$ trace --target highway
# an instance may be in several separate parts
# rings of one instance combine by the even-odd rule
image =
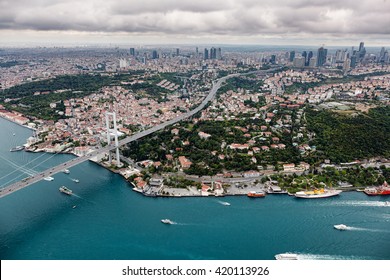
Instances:
[[[100,154],[107,153],[111,150],[116,148],[115,143],[98,149],[84,156],[78,157],[46,170],[0,189],[0,198],[15,192],[39,181],[46,177],[52,176],[53,175],[78,164],[86,161]],[[210,101],[214,98],[218,90],[224,82],[228,79],[236,76],[245,75],[256,73],[264,73],[276,70],[274,69],[267,70],[262,70],[241,74],[240,73],[228,75],[219,79],[215,82],[213,82],[213,86],[204,100],[196,108],[173,119],[165,122],[158,125],[125,138],[119,141],[119,146],[121,146],[151,134],[164,128],[188,118],[202,110],[207,104]]]

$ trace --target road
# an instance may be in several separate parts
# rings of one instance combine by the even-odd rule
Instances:
[[[0,190],[0,198],[15,192],[39,181],[46,177],[52,176],[53,175],[78,164],[86,161],[100,154],[107,153],[111,150],[116,148],[115,143],[96,150],[84,156],[78,157],[49,169],[14,183],[1,189]],[[202,110],[215,96],[218,90],[225,81],[230,78],[242,75],[246,75],[256,73],[264,73],[276,70],[274,68],[269,70],[261,70],[243,74],[237,73],[228,75],[219,79],[215,82],[213,82],[213,86],[205,99],[196,108],[173,119],[165,122],[158,125],[125,138],[119,141],[119,147],[158,131],[166,127],[174,124],[190,117]]]

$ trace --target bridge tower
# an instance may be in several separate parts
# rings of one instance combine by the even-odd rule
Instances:
[[[117,166],[120,167],[120,161],[119,150],[118,137],[116,119],[116,113],[114,112],[106,112],[105,116],[106,120],[107,138],[107,144],[110,145],[111,145],[110,125],[109,118],[111,115],[113,119],[113,126],[115,142],[116,152],[116,158]],[[112,160],[111,153],[109,150],[109,161],[111,165]]]

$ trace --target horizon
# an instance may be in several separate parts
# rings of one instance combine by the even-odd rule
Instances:
[[[336,0],[321,0],[317,1],[303,0],[264,0],[260,1],[252,0],[216,0],[212,2],[201,0],[194,2],[171,0],[145,0],[141,3],[136,1],[114,0],[86,0],[81,2],[72,0],[16,0],[12,2],[4,1],[0,3],[0,46],[54,46],[107,45],[159,45],[163,44],[206,45],[212,44],[249,45],[343,46],[347,47],[354,46],[363,40],[367,46],[390,46],[390,0],[348,0],[340,2]]]

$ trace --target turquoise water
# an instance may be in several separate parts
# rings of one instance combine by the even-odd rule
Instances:
[[[133,192],[127,182],[120,177],[90,162],[86,162],[70,169],[71,173],[67,175],[62,173],[54,175],[55,180],[51,182],[43,181],[0,199],[0,259],[273,259],[275,254],[287,252],[298,253],[302,259],[390,259],[390,208],[385,202],[390,201],[390,197],[370,197],[358,192],[343,193],[338,197],[321,200],[301,200],[283,195],[269,195],[263,199],[250,199],[246,197],[200,198],[148,198]],[[0,118],[0,127],[3,137],[0,141],[0,185],[19,175],[20,171],[4,177],[15,169],[6,159],[20,165],[39,157],[36,163],[48,159],[41,165],[34,168],[39,171],[69,159],[71,155],[51,155],[20,152],[9,153],[9,148],[23,143],[31,135],[30,131]],[[67,196],[57,191],[60,185],[65,185],[74,191],[74,196]],[[341,223],[351,226],[346,232],[333,229],[333,225]],[[173,225],[165,225],[160,222],[165,217],[177,222]],[[232,206],[222,206],[221,201],[228,201]],[[76,184],[69,178],[77,178],[81,182]]]

